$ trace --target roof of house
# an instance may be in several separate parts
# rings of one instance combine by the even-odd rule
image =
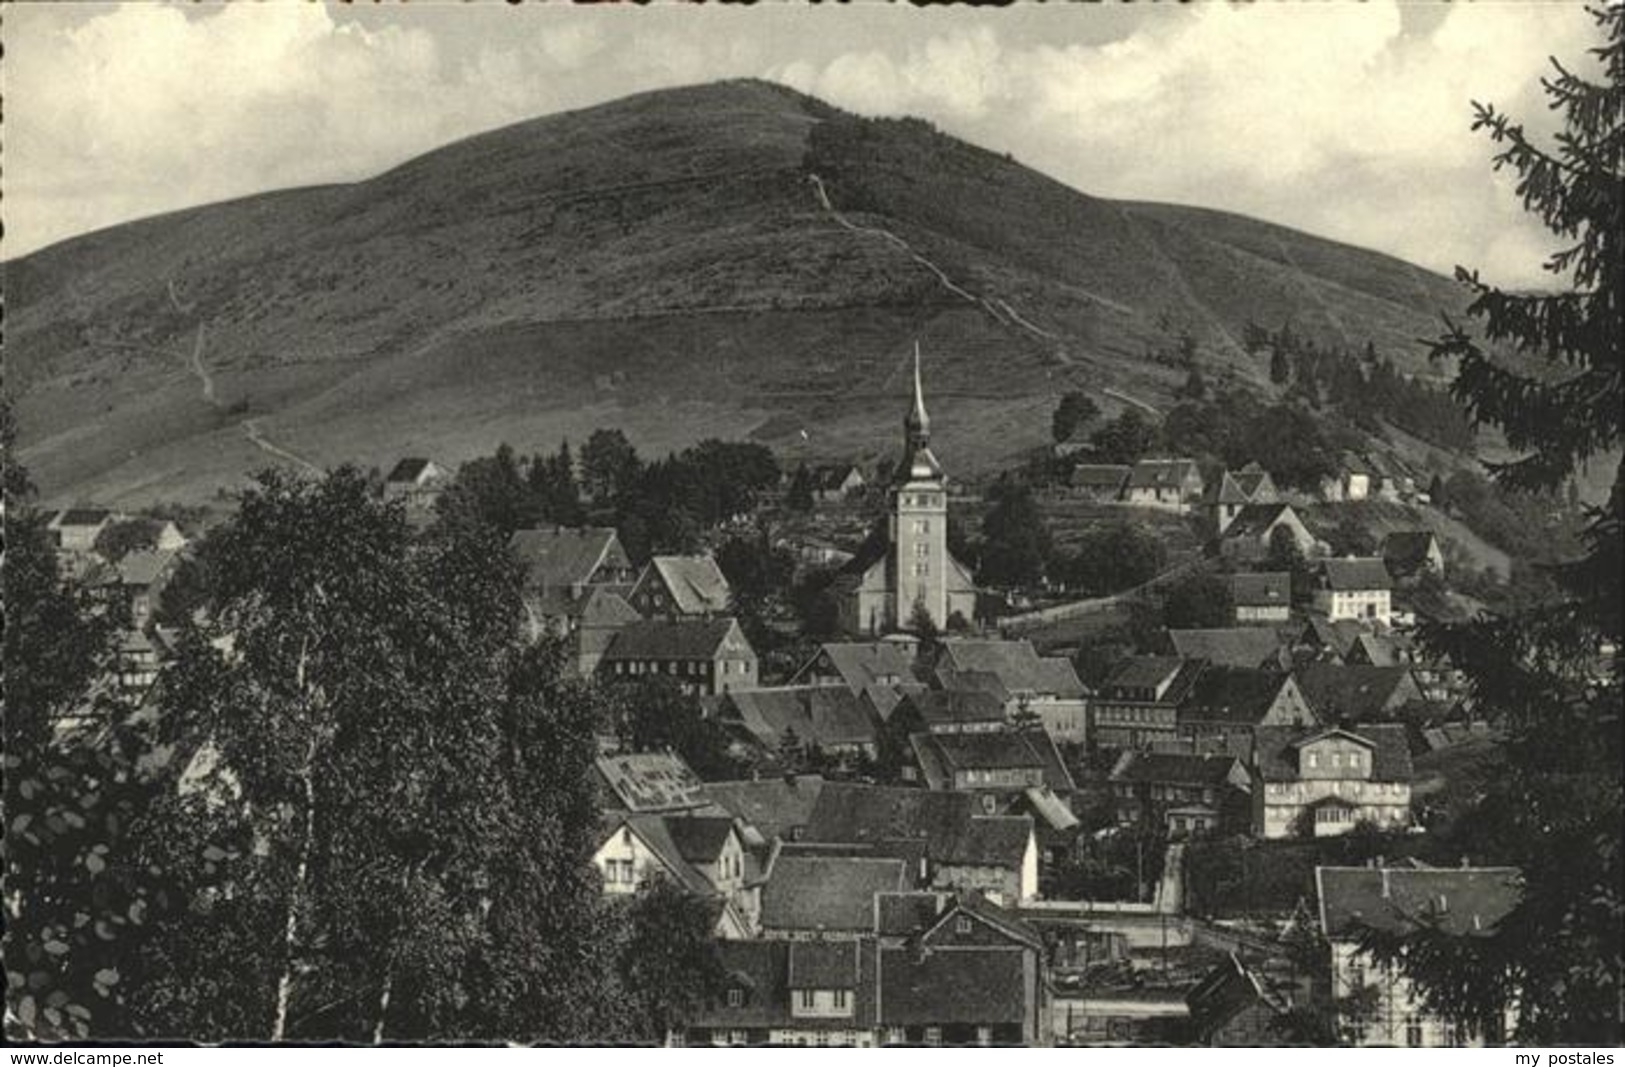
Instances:
[[[1159,784],[1166,783],[1199,785],[1217,787],[1226,783],[1238,762],[1235,757],[1219,755],[1202,755],[1156,752],[1125,751],[1119,758],[1109,775],[1112,782]]]
[[[707,782],[703,784],[703,792],[711,800],[769,837],[789,837],[796,828],[805,827],[826,781],[819,775],[796,775],[748,781]]]
[[[704,784],[680,756],[670,752],[601,756],[594,762],[602,783],[612,792],[620,807],[633,812],[670,811],[700,807],[707,803]]]
[[[1382,558],[1378,557],[1351,558],[1328,558],[1324,563],[1325,585],[1332,591],[1358,591],[1391,589],[1391,577]]]
[[[1254,500],[1266,485],[1273,490],[1274,486],[1273,480],[1267,472],[1255,462],[1251,462],[1233,474],[1234,481],[1250,500]]]
[[[1304,642],[1317,644],[1335,651],[1339,657],[1347,655],[1360,635],[1367,632],[1357,621],[1350,619],[1329,620],[1320,615],[1310,615],[1300,638]]]
[[[730,815],[710,815],[682,813],[666,815],[665,822],[667,831],[683,859],[693,864],[709,864],[715,862],[722,852],[728,839],[735,832],[735,819]]]
[[[1132,469],[1126,465],[1078,464],[1073,468],[1070,478],[1070,485],[1077,488],[1094,488],[1120,490],[1128,481]]]
[[[924,841],[929,856],[945,853],[975,813],[975,798],[969,793],[827,781],[813,807],[804,835],[804,842],[872,844],[901,840]]]
[[[691,619],[643,619],[630,623],[618,631],[604,654],[605,661],[628,660],[713,660],[723,649],[724,643],[731,635],[735,635],[743,650],[749,651],[748,643],[732,618]]]
[[[933,857],[938,863],[956,866],[996,867],[1008,870],[1020,870],[1034,831],[1030,816],[978,816],[969,820],[943,854]]]
[[[999,1024],[1025,1023],[1027,1013],[1025,954],[1003,946],[973,947],[922,953],[911,947],[881,948],[879,969],[882,975],[880,1022],[885,1026]]]
[[[1230,505],[1245,504],[1250,501],[1250,496],[1242,487],[1238,480],[1227,470],[1222,475],[1218,486],[1209,492],[1210,502],[1222,505]]]
[[[1259,1002],[1276,1014],[1285,1014],[1289,1009],[1288,1002],[1270,989],[1258,975],[1241,963],[1235,954],[1231,953],[1191,989],[1186,997],[1194,1033],[1203,1041],[1225,1025],[1247,1006]]]
[[[584,629],[620,628],[643,618],[625,598],[624,593],[629,592],[629,588],[623,585],[600,585],[594,584],[583,594],[572,614],[578,617],[580,627]]]
[[[1195,460],[1181,459],[1141,459],[1134,464],[1131,470],[1128,484],[1129,488],[1172,488],[1181,486],[1189,475],[1199,474]]]
[[[674,837],[668,824],[673,821],[683,821],[683,815],[668,816],[660,813],[632,813],[607,822],[612,833],[617,826],[629,827],[660,861],[669,874],[686,890],[704,898],[717,897],[716,889],[683,853],[683,848]]]
[[[672,596],[678,610],[686,614],[720,613],[727,610],[731,596],[730,585],[712,556],[654,556],[648,564],[660,577]]]
[[[845,941],[849,949],[828,950],[819,946],[840,942],[801,942],[775,939],[721,940],[717,945],[729,992],[738,994],[738,1002],[731,1005],[726,995],[699,1007],[687,1020],[691,1025],[717,1029],[769,1029],[778,1028],[847,1030],[874,1027],[875,983],[875,947],[873,941]],[[792,1015],[791,976],[793,965],[804,980],[810,970],[839,967],[841,952],[852,951],[857,975],[852,1016],[813,1017]]]
[[[984,640],[951,639],[943,641],[940,664],[945,663],[955,671],[987,672],[997,676],[1011,693],[1029,692],[1051,694],[1063,699],[1083,698],[1087,693],[1069,660],[1055,657],[1041,657],[1029,640]]]
[[[1409,638],[1398,634],[1380,635],[1362,632],[1344,654],[1352,665],[1366,665],[1382,667],[1406,666],[1415,647]]]
[[[953,788],[953,772],[961,770],[1004,769],[1035,769],[1042,773],[1043,783],[1056,792],[1069,793],[1076,788],[1048,733],[1038,729],[1023,730],[1006,729],[995,731],[960,733],[918,733],[910,736],[910,743],[919,761],[922,773],[932,789]]]
[[[1048,830],[1062,832],[1070,830],[1080,825],[1080,821],[1067,803],[1051,789],[1046,786],[1034,786],[1024,790],[1023,795],[1035,818],[1035,824],[1041,821]]]
[[[876,723],[864,697],[842,686],[822,685],[804,685],[731,690],[724,696],[720,714],[724,720],[736,722],[761,744],[774,748],[791,731],[802,744],[812,743],[823,746],[876,744]]]
[[[1203,672],[1178,711],[1179,721],[1227,722],[1239,725],[1256,725],[1262,721],[1288,683],[1289,676],[1275,671],[1261,669],[1214,666]]]
[[[1390,573],[1400,575],[1413,573],[1427,563],[1430,550],[1437,547],[1436,536],[1429,530],[1407,530],[1391,532],[1384,538],[1381,555]]]
[[[1250,537],[1263,537],[1285,513],[1295,515],[1290,505],[1283,503],[1249,503],[1242,507],[1230,524],[1224,531],[1222,537],[1228,540]]]
[[[589,581],[598,568],[606,564],[623,567],[628,565],[614,529],[606,527],[554,528],[516,530],[510,537],[510,546],[515,556],[525,566],[527,585],[533,588],[573,585]]]
[[[854,940],[808,941],[792,942],[788,964],[788,985],[790,989],[835,989],[856,990],[860,976],[859,943]]]
[[[1286,572],[1269,572],[1265,573],[1238,573],[1230,577],[1232,600],[1237,607],[1268,607],[1272,606],[1291,607],[1291,574]]]
[[[70,508],[59,512],[52,521],[56,527],[76,526],[91,527],[99,526],[113,518],[113,513],[107,509],[93,508]]]
[[[1326,720],[1362,722],[1382,716],[1396,699],[1417,690],[1410,666],[1379,666],[1356,664],[1309,663],[1296,668],[1294,676],[1307,702]]]
[[[871,686],[893,684],[897,680],[912,680],[912,659],[894,643],[885,641],[867,642],[832,642],[823,644],[814,660],[800,670],[796,677],[800,678],[821,656],[853,691],[861,691]]]
[[[924,690],[907,695],[904,700],[918,712],[920,719],[927,727],[1005,721],[1004,700],[992,693],[973,690]]]
[[[852,463],[837,463],[839,464],[820,465],[811,469],[810,474],[812,488],[822,491],[839,489],[851,476],[856,475],[860,483],[864,480],[861,471]]]
[[[896,858],[781,853],[761,894],[761,920],[763,927],[776,930],[858,931],[872,928],[875,893],[908,889],[907,864]]]
[[[1328,938],[1355,937],[1367,928],[1402,934],[1424,923],[1436,924],[1442,932],[1457,936],[1487,936],[1518,905],[1522,895],[1522,875],[1516,868],[1375,868],[1317,867],[1316,872],[1322,931]]]
[[[1262,726],[1254,731],[1253,764],[1264,781],[1299,781],[1298,750],[1306,744],[1337,732],[1368,744],[1373,752],[1369,780],[1383,782],[1408,782],[1412,779],[1413,769],[1405,727],[1398,724],[1369,724],[1354,730],[1330,730],[1313,728]]]
[[[1216,665],[1243,668],[1256,668],[1267,663],[1279,663],[1284,650],[1277,635],[1267,627],[1246,626],[1241,627],[1202,629],[1172,629],[1167,632],[1176,656],[1186,659],[1204,659]]]
[[[1156,688],[1166,682],[1167,686],[1159,700],[1164,703],[1178,704],[1182,702],[1201,674],[1208,666],[1205,660],[1183,658],[1175,656],[1136,656],[1125,659],[1101,687],[1102,694],[1111,699],[1141,699],[1121,695],[1127,692]]]
[[[121,584],[132,586],[150,586],[167,572],[177,559],[179,550],[141,549],[126,554],[117,565],[118,579]]]
[[[907,890],[876,894],[874,933],[884,936],[910,936],[933,925],[946,908],[953,895],[940,891]]]
[[[415,483],[431,465],[431,461],[427,458],[417,457],[407,457],[399,460],[390,471],[386,477],[385,481],[391,483]]]

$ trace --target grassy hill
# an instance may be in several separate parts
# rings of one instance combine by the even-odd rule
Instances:
[[[652,93],[505,128],[449,145],[361,183],[283,191],[142,220],[73,239],[3,265],[8,308],[7,378],[18,409],[22,456],[51,502],[203,501],[280,453],[323,465],[348,460],[383,466],[405,452],[455,463],[505,440],[525,452],[617,424],[645,451],[661,452],[709,435],[752,437],[795,457],[873,457],[893,451],[907,353],[917,338],[924,351],[939,454],[954,474],[986,472],[1047,438],[1049,411],[1066,388],[1086,388],[1110,411],[1121,405],[1107,390],[1162,408],[1184,373],[1147,356],[1181,325],[1199,336],[1209,378],[1263,382],[1266,368],[1236,344],[1247,320],[1375,345],[1410,371],[1429,373],[1412,338],[1435,333],[1440,310],[1459,310],[1462,294],[1447,280],[1394,259],[1229,214],[1093,198],[913,120],[860,120],[777,85],[734,82]]]

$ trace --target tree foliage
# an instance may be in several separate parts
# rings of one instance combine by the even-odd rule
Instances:
[[[1080,391],[1070,391],[1063,395],[1052,417],[1052,438],[1058,444],[1070,441],[1077,429],[1098,416],[1099,410],[1092,398]]]

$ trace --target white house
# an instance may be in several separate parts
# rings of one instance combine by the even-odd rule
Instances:
[[[1284,838],[1309,833],[1316,837],[1343,834],[1364,822],[1389,831],[1407,828],[1411,821],[1411,759],[1404,726],[1396,724],[1362,725],[1358,730],[1263,726],[1254,729],[1251,767],[1254,835],[1267,839]]]
[[[1315,607],[1333,621],[1347,619],[1387,626],[1392,624],[1391,578],[1384,560],[1379,557],[1356,558],[1326,559],[1319,585],[1314,594]]]

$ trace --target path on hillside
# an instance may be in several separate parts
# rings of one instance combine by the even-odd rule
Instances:
[[[1110,387],[1105,387],[1100,390],[1105,395],[1139,407],[1149,412],[1154,416],[1161,418],[1161,411],[1151,404]]]
[[[1184,842],[1169,843],[1166,851],[1162,876],[1154,897],[1157,910],[1161,915],[1179,915],[1183,913],[1185,896],[1184,875]]]
[[[1340,317],[1316,286],[1309,279],[1309,275],[1295,260],[1283,241],[1278,236],[1273,240],[1284,262],[1293,269],[1298,286],[1308,294],[1311,301],[1318,305],[1341,336],[1345,345],[1353,347],[1355,343]]]
[[[270,455],[302,467],[311,473],[318,475],[323,473],[322,469],[307,459],[277,445],[264,436],[259,417],[253,417],[244,420],[241,425],[248,440],[258,448]]]

